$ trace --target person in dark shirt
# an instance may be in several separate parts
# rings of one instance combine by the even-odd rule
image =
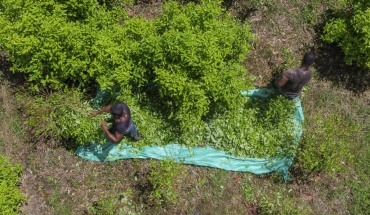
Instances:
[[[315,58],[315,54],[311,52],[307,52],[303,57],[301,66],[298,68],[289,69],[283,73],[282,77],[276,80],[275,84],[278,88],[282,95],[288,98],[292,99],[296,98],[300,96],[303,88],[312,78],[313,76],[313,72],[311,68],[314,62]]]
[[[113,116],[114,120],[113,121],[113,126],[110,132],[107,127],[107,123],[104,121],[101,122],[101,127],[107,136],[109,140],[113,142],[114,143],[119,143],[123,137],[123,135],[129,134],[136,140],[140,140],[141,136],[139,132],[138,132],[135,124],[131,117],[130,110],[126,104],[122,102],[113,105],[109,105],[97,111],[92,112],[90,115],[95,116],[103,112],[110,112]]]

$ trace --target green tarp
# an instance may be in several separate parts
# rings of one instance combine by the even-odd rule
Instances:
[[[149,158],[160,159],[171,159],[186,164],[211,167],[234,171],[249,172],[256,174],[261,174],[276,171],[282,173],[285,180],[289,179],[288,174],[288,170],[292,163],[294,157],[287,157],[275,159],[273,158],[262,159],[258,158],[239,158],[222,151],[209,147],[204,147],[188,148],[175,143],[171,143],[165,146],[147,146],[139,149],[125,143],[115,144],[108,141],[103,145],[96,143],[92,143],[88,146],[81,146],[77,149],[76,154],[86,160],[103,161],[114,161],[120,159],[140,158],[145,159]],[[302,133],[302,128],[304,117],[302,110],[300,99],[295,99],[296,108],[293,116],[292,117],[295,123],[295,127],[297,135],[295,143],[291,144],[298,144]],[[257,97],[266,98],[270,96],[273,90],[267,89],[254,89],[256,90],[242,91],[241,93],[246,96],[251,97]]]

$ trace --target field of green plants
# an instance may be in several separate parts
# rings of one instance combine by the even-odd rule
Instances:
[[[45,135],[49,132],[53,132],[53,137],[85,144],[101,137],[102,133],[99,124],[102,119],[91,118],[87,111],[91,110],[91,99],[83,94],[94,94],[94,87],[111,93],[107,99],[110,103],[125,101],[133,111],[133,118],[139,122],[138,127],[146,138],[139,145],[163,145],[174,142],[192,147],[206,144],[242,157],[272,157],[292,155],[296,145],[292,144],[295,136],[290,118],[293,112],[293,103],[280,98],[260,102],[250,101],[241,95],[240,91],[251,89],[252,85],[244,67],[241,63],[250,49],[253,35],[248,24],[233,19],[231,14],[226,12],[219,1],[205,1],[199,4],[191,2],[184,5],[171,1],[163,5],[163,12],[150,20],[138,17],[127,19],[127,14],[121,6],[116,6],[110,9],[93,1],[88,1],[84,4],[72,6],[81,8],[71,14],[70,5],[56,1],[31,3],[17,13],[10,13],[25,3],[21,2],[11,4],[4,1],[3,29],[1,41],[12,62],[11,70],[27,74],[27,89],[34,93],[27,95],[36,99],[26,99],[23,94],[18,95],[26,102],[27,114],[31,117],[27,124],[34,128],[37,135]],[[47,95],[39,92],[42,90],[55,90]],[[8,35],[14,35],[11,39]]]
[[[0,153],[5,165],[1,167],[1,193],[12,196],[0,202],[0,209],[22,214],[369,214],[369,153],[370,129],[368,125],[370,114],[369,32],[366,28],[370,6],[366,1],[358,0],[285,0],[278,2],[266,0],[135,1],[123,0],[98,1],[94,0],[72,1],[57,0],[37,1],[5,0],[0,3],[1,113]],[[86,144],[104,135],[99,126],[101,120],[110,120],[109,114],[93,118],[88,114],[93,110],[93,100],[100,89],[110,93],[102,103],[126,102],[144,139],[136,142],[128,138],[123,140],[138,147],[176,142],[188,147],[211,146],[239,157],[268,158],[296,155],[290,171],[291,182],[284,182],[278,173],[257,175],[179,164],[169,160],[121,160],[101,163],[83,160],[73,154],[78,144]],[[305,120],[303,135],[298,146],[294,142],[291,117],[294,107],[293,102],[278,95],[263,100],[243,97],[239,91],[262,87],[269,87],[276,77],[288,68],[299,66],[303,53],[311,49],[316,53],[315,76],[301,97]]]

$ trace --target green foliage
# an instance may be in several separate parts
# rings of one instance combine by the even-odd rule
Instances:
[[[340,2],[344,5],[346,4],[352,6],[353,6],[357,9],[364,10],[362,9],[366,9],[370,7],[370,2],[366,0],[341,0]]]
[[[265,99],[249,97],[245,108],[240,109],[230,112],[211,120],[206,126],[206,129],[204,141],[209,145],[241,157],[248,157],[252,156],[256,158],[286,156],[291,156],[299,144],[294,144],[296,134],[294,131],[294,123],[292,119],[294,108],[294,102],[283,97],[277,95]]]
[[[41,96],[27,102],[28,125],[34,128],[37,136],[69,139],[81,143],[88,143],[103,136],[99,124],[102,119],[89,117],[88,113],[91,109],[78,90],[69,90],[65,88],[73,83],[84,86],[97,82],[102,90],[110,91],[111,97],[108,102],[125,101],[131,109],[138,128],[147,137],[136,146],[156,144],[163,145],[173,141],[188,146],[210,145],[218,149],[227,151],[238,156],[269,157],[291,154],[294,149],[291,117],[293,106],[285,99],[279,97],[259,102],[251,99],[247,108],[244,107],[245,99],[239,91],[251,88],[250,83],[245,77],[245,69],[240,63],[244,58],[250,47],[249,43],[252,37],[248,24],[237,23],[220,5],[220,1],[203,1],[199,4],[190,2],[183,7],[173,0],[163,5],[163,12],[152,21],[139,18],[125,19],[125,13],[114,7],[110,10],[92,1],[87,1],[83,5],[73,1],[53,1],[26,3],[26,9],[20,0],[10,4],[11,0],[7,0],[2,3],[2,24],[4,29],[0,31],[0,41],[11,56],[14,71],[27,73],[34,90],[39,90]],[[40,91],[44,88],[60,90],[42,95]],[[15,35],[11,39],[5,35]]]
[[[179,194],[176,190],[176,188],[181,181],[181,177],[185,174],[185,170],[181,170],[181,165],[175,163],[171,160],[165,160],[157,161],[151,160],[151,170],[149,174],[148,179],[152,186],[153,186],[153,190],[150,194],[150,198],[154,203],[158,205],[167,204],[171,204],[176,203],[177,198],[180,198]]]
[[[369,143],[370,139],[370,132],[367,130],[367,135],[364,140],[359,146],[355,153],[356,159],[354,163],[356,174],[355,178],[352,175],[351,180],[347,180],[347,184],[351,189],[352,197],[350,203],[350,214],[370,214],[370,200],[369,202],[370,196],[370,171],[368,167],[370,163],[370,146],[366,143]]]
[[[40,85],[56,89],[72,83],[82,84],[86,84],[95,79],[100,73],[104,72],[102,65],[105,65],[104,69],[111,69],[112,63],[115,59],[109,59],[109,52],[119,46],[113,41],[108,36],[118,23],[114,20],[118,13],[123,14],[117,10],[107,11],[100,8],[96,1],[92,0],[76,1],[28,1],[6,0],[1,2],[0,21],[0,43],[11,56],[11,60],[13,64],[12,71],[25,73],[28,75],[28,79],[32,84],[32,89],[37,91]],[[124,57],[120,56],[123,62]]]
[[[20,176],[22,171],[21,167],[18,165],[12,165],[6,157],[0,155],[0,210],[1,214],[18,214],[18,210],[23,199],[22,195],[20,191],[17,186],[20,180]]]
[[[347,6],[347,9],[337,10],[337,17],[330,20],[328,22],[324,28],[324,33],[322,37],[324,41],[331,43],[337,43],[341,48],[345,55],[345,62],[351,65],[355,63],[359,66],[366,68],[370,68],[370,5],[369,1],[363,0],[347,0],[342,2]]]
[[[172,125],[169,121],[165,120],[163,116],[159,113],[154,111],[150,106],[142,105],[138,105],[138,100],[144,102],[150,102],[145,99],[138,99],[133,101],[127,101],[128,106],[130,107],[131,113],[139,132],[145,137],[141,140],[135,143],[135,147],[140,147],[154,145],[162,146],[177,140],[178,138],[178,133],[174,128],[177,126]]]
[[[315,123],[315,129],[309,132],[305,132],[303,138],[303,142],[298,152],[297,161],[305,173],[324,172],[331,174],[345,170],[346,164],[353,163],[353,157],[350,151],[350,147],[347,142],[351,137],[350,135],[352,132],[357,133],[358,128],[345,120],[339,115],[332,114],[326,117],[316,116],[315,121],[310,123]]]
[[[75,141],[82,144],[92,142],[93,140],[100,139],[104,135],[100,127],[100,121],[109,119],[110,115],[99,115],[93,118],[90,114],[93,110],[88,102],[84,102],[82,93],[77,90],[66,90],[64,91],[56,92],[41,96],[34,97],[22,95],[19,95],[18,99],[23,98],[20,101],[24,103],[26,113],[28,117],[27,125],[34,129],[35,134],[39,140],[42,136],[45,139],[49,138],[60,139],[67,139]]]
[[[284,186],[275,186],[271,182],[266,182],[261,186],[250,185],[249,181],[242,186],[243,193],[247,202],[250,207],[255,209],[257,214],[312,214],[312,212],[309,208],[305,208],[302,206],[296,206],[297,201],[296,197],[291,193],[291,190]]]
[[[175,121],[182,132],[191,132],[193,126],[201,126],[202,118],[211,113],[241,105],[239,90],[249,89],[250,84],[245,78],[245,69],[240,63],[244,58],[250,47],[249,42],[252,38],[249,26],[237,22],[221,8],[221,1],[203,1],[199,4],[189,3],[182,7],[173,0],[163,5],[164,10],[154,21],[141,18],[126,19],[126,13],[117,7],[108,10],[94,1],[87,0],[83,2],[50,0],[41,2],[37,1],[25,3],[19,0],[7,0],[1,3],[0,42],[11,56],[14,71],[28,74],[28,80],[32,85],[33,90],[38,91],[40,86],[56,89],[73,84],[85,86],[97,82],[102,90],[114,91],[114,86],[119,86],[117,100],[128,100],[131,95],[139,93],[148,94],[152,97],[160,97],[150,105],[160,107],[165,112],[164,116]]]
[[[124,215],[136,215],[132,200],[130,199],[132,194],[132,190],[130,189],[125,192],[123,192],[118,195],[111,196],[107,198],[99,198],[99,200],[89,207],[89,211],[93,214],[100,215],[117,215],[115,214]]]
[[[166,110],[167,117],[178,122],[183,132],[192,132],[192,126],[201,127],[202,118],[211,112],[225,108],[229,109],[241,104],[239,91],[247,88],[248,84],[244,77],[245,70],[240,64],[249,48],[249,42],[252,37],[249,27],[233,21],[229,14],[224,12],[217,1],[204,1],[199,5],[190,3],[185,6],[181,6],[171,1],[164,5],[164,12],[154,21],[151,32],[140,32],[140,46],[137,55],[134,59],[136,74],[142,73],[140,84],[147,84],[147,88],[141,89],[152,96],[159,96],[160,106]]]

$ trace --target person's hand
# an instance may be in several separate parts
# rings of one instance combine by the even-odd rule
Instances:
[[[98,111],[94,111],[90,113],[94,118],[98,113]]]
[[[102,121],[100,125],[103,130],[106,130],[107,128],[107,123],[104,121]]]

